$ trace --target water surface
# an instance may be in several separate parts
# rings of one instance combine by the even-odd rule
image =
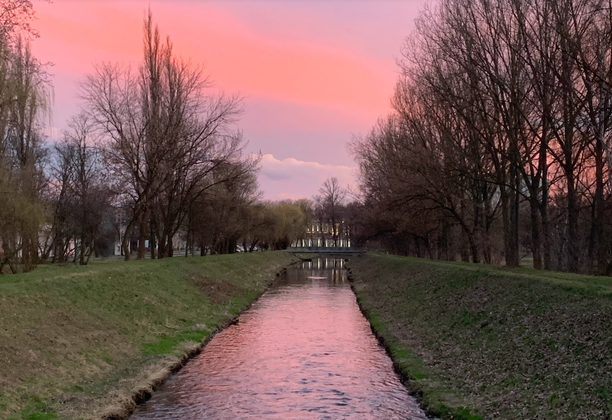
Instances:
[[[367,321],[360,312],[346,278],[342,260],[319,259],[292,267],[246,312],[240,316],[238,323],[221,332],[206,346],[202,353],[190,362],[132,416],[133,420],[158,419],[283,419],[378,419],[382,420],[427,418],[408,394],[391,367],[392,363],[371,332]]]

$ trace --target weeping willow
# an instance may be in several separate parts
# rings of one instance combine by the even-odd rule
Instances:
[[[44,220],[44,207],[41,198],[42,187],[45,181],[42,169],[44,154],[42,134],[46,119],[50,116],[51,91],[43,66],[32,54],[29,42],[20,36],[13,41],[6,37],[0,38],[0,246],[0,274],[8,266],[13,273],[19,270],[30,271],[38,264],[38,233]]]

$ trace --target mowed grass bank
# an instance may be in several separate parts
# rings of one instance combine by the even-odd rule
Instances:
[[[114,414],[123,415],[133,407],[132,396],[135,390],[148,393],[152,384],[158,383],[204,340],[257,298],[274,279],[276,274],[296,259],[286,252],[261,253],[124,262],[120,261],[97,262],[86,266],[42,267],[32,273],[0,277],[0,418],[13,420],[80,419],[95,419]]]
[[[447,419],[612,419],[612,279],[523,269],[512,270],[488,266],[441,262],[375,254],[350,259],[349,265],[353,286],[364,311],[392,354],[397,368],[408,378],[409,387],[421,397],[428,411]]]

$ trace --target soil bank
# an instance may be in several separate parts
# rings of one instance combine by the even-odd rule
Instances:
[[[446,419],[611,419],[612,408],[612,278],[535,271],[530,269],[508,269],[482,265],[442,262],[376,254],[368,254],[349,260],[350,277],[362,309],[390,352],[398,369],[407,379],[409,388],[418,395],[429,412]]]
[[[263,252],[259,253],[125,262],[114,260],[95,262],[85,267],[69,266],[44,266],[31,273],[0,277],[0,418],[12,420],[85,419],[120,418],[135,407],[134,396],[144,397],[163,381],[171,370],[179,368],[188,357],[200,350],[202,344],[262,293],[280,271],[297,259],[286,252]]]

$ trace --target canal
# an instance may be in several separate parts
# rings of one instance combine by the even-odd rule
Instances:
[[[361,313],[347,281],[343,260],[320,258],[291,267],[276,282],[250,309],[240,316],[239,322],[216,335],[200,354],[166,383],[160,391],[134,413],[131,420],[160,419],[228,419],[402,419],[427,419],[413,398],[409,395],[392,368],[392,363],[371,332],[368,322]]]

